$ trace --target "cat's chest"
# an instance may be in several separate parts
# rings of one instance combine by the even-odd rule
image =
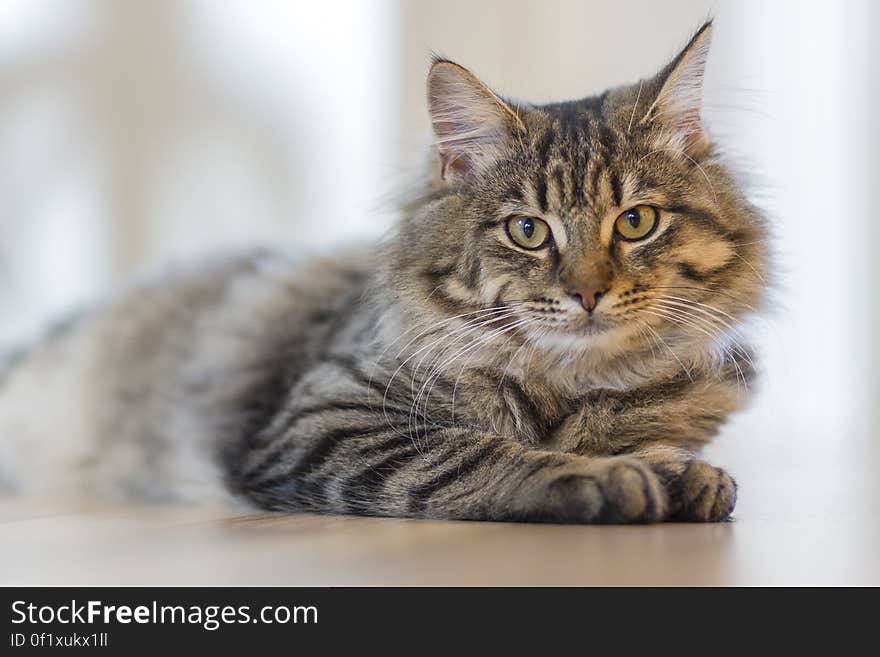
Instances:
[[[492,378],[483,374],[459,386],[455,423],[468,425],[496,433],[520,442],[545,449],[602,454],[624,448],[629,443],[628,434],[623,430],[627,424],[627,414],[632,412],[633,404],[624,402],[624,398],[636,397],[638,392],[618,393],[608,390],[594,390],[574,395],[549,386],[507,377]]]
[[[530,444],[540,444],[555,432],[571,415],[583,411],[584,400],[565,395],[548,386],[527,382],[507,376],[492,376],[485,373],[475,373],[463,386],[460,381],[456,404],[458,420],[466,420],[468,424]]]

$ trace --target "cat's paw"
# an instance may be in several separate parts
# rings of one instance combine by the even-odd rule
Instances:
[[[639,460],[622,457],[616,457],[597,461],[598,478],[601,482],[604,499],[604,504],[600,516],[600,522],[607,523],[655,522],[665,519],[668,509],[668,500],[661,481],[647,465]]]
[[[663,445],[648,445],[634,454],[644,460],[660,478],[665,487],[669,503],[669,520],[701,522],[716,522],[726,520],[734,510],[737,489],[735,481],[723,470],[696,458],[693,453],[678,447]]]
[[[672,520],[701,522],[717,522],[727,520],[735,507],[737,491],[736,483],[730,475],[720,468],[714,467],[703,461],[694,459],[688,464],[681,475],[671,481],[668,486],[668,491],[672,508]]]
[[[667,495],[660,479],[644,461],[628,457],[609,457],[576,463],[545,474],[539,486],[531,490],[528,519],[547,522],[612,524],[657,522],[664,519],[668,511]]]

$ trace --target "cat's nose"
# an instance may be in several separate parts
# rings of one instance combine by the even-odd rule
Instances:
[[[607,289],[600,289],[594,286],[584,286],[574,289],[566,290],[567,294],[580,304],[586,311],[592,313],[596,307],[600,299],[607,291]]]

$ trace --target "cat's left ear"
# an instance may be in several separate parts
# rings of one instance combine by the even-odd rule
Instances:
[[[427,79],[429,110],[441,160],[441,175],[445,181],[460,180],[497,159],[505,150],[514,134],[526,129],[516,110],[476,78],[470,71],[448,60],[437,59],[432,66]]]
[[[690,156],[698,156],[705,153],[709,147],[709,140],[701,121],[704,76],[712,35],[712,20],[703,25],[677,57],[659,73],[656,78],[661,88],[641,122],[650,122],[662,125],[671,135],[680,147]]]

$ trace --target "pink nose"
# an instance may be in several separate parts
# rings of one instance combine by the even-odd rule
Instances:
[[[602,296],[607,292],[607,289],[599,289],[595,287],[586,286],[575,289],[565,291],[588,312],[593,312]]]

